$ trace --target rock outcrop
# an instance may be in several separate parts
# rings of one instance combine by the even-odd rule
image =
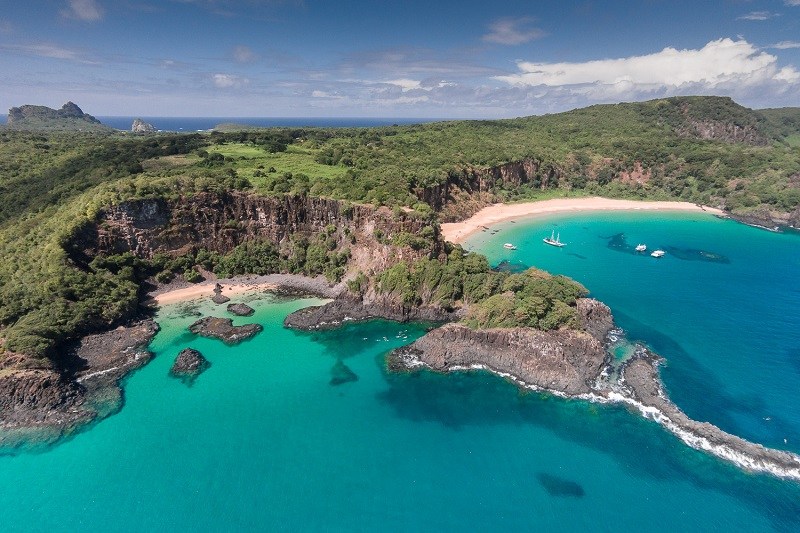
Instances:
[[[11,129],[43,131],[103,131],[110,132],[114,129],[104,125],[97,119],[91,115],[84,113],[75,103],[68,102],[58,110],[44,106],[26,105],[9,109],[7,121],[7,126]]]
[[[475,330],[459,324],[447,324],[428,333],[410,345],[395,351],[392,356],[408,362],[410,367],[420,363],[435,371],[481,367],[500,374],[509,375],[529,385],[559,393],[570,395],[589,394],[606,365],[606,352],[602,342],[585,331],[572,330],[542,331],[528,328]]]
[[[240,316],[250,316],[254,314],[255,310],[247,304],[241,303],[234,303],[227,306],[227,311],[235,315]]]
[[[155,322],[149,319],[102,333],[85,337],[73,347],[67,349],[57,359],[57,365],[52,368],[39,368],[29,369],[10,366],[0,369],[0,429],[11,430],[19,428],[46,427],[58,431],[66,431],[75,426],[112,412],[118,405],[121,394],[118,383],[123,376],[145,364],[152,357],[146,347],[159,328]],[[103,398],[104,406],[99,406],[95,398]]]
[[[174,362],[170,370],[170,375],[179,378],[189,385],[193,383],[196,378],[211,365],[204,356],[198,351],[190,348],[186,348],[179,353]]]
[[[136,118],[133,122],[131,128],[131,132],[135,134],[143,134],[154,133],[158,130],[151,124],[144,121],[140,118]]]
[[[306,330],[329,329],[338,327],[349,321],[362,321],[376,318],[380,318],[402,322],[414,321],[429,322],[446,322],[458,319],[461,312],[449,312],[438,306],[432,305],[407,306],[388,297],[373,297],[361,298],[346,292],[331,302],[321,306],[314,306],[301,309],[288,315],[284,321],[284,326],[295,329]]]
[[[203,336],[218,339],[230,345],[237,344],[254,336],[264,329],[260,324],[250,324],[239,326],[233,326],[231,319],[227,319],[212,317],[205,317],[189,325],[189,330],[193,333]]]

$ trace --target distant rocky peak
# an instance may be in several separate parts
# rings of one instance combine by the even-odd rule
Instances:
[[[152,133],[158,130],[151,124],[144,121],[140,118],[136,118],[133,122],[131,128],[131,133],[141,134]]]

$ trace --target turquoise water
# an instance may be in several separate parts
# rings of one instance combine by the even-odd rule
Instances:
[[[317,300],[264,299],[250,302],[257,314],[235,321],[263,323],[265,330],[234,349],[185,331],[198,312],[224,315],[223,308],[197,304],[166,307],[157,318],[163,327],[151,346],[157,357],[125,382],[125,405],[119,413],[45,451],[0,456],[0,525],[3,531],[138,531],[295,530],[312,531],[505,530],[610,531],[796,531],[800,525],[800,485],[748,473],[686,447],[657,425],[619,407],[567,401],[520,390],[486,373],[387,375],[382,361],[386,352],[421,335],[424,328],[379,321],[325,333],[298,333],[281,328],[284,315]],[[786,448],[795,449],[798,418],[793,398],[800,370],[790,348],[797,347],[797,316],[775,306],[797,302],[797,281],[778,282],[778,276],[798,267],[798,237],[770,234],[712,218],[618,215],[601,219],[578,217],[506,225],[491,239],[480,233],[471,245],[484,247],[494,261],[510,258],[571,274],[608,301],[631,336],[645,340],[670,359],[664,373],[672,395],[686,410],[770,444],[789,436]],[[729,262],[678,260],[672,253],[659,262],[608,248],[609,237],[624,231],[631,243],[701,249],[725,256]],[[199,349],[212,363],[191,387],[167,375],[173,359],[184,346]],[[567,248],[544,250],[540,234],[556,223]],[[513,255],[501,249],[508,240],[520,246]],[[760,420],[766,412],[778,429]],[[774,327],[767,322],[777,317],[786,322]],[[783,298],[761,303],[778,292]],[[737,338],[714,339],[721,332]],[[730,305],[731,294],[744,302]]]

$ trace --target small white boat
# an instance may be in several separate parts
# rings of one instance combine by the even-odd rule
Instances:
[[[505,248],[511,250],[516,250],[517,248],[516,246],[510,243],[506,243],[502,246]]]
[[[635,248],[636,252],[642,252],[646,251],[647,247],[645,244],[638,244]]]
[[[553,231],[548,239],[547,237],[543,239],[543,242],[549,245],[560,247],[566,246],[566,243],[561,243],[560,240],[560,234],[557,235],[559,236],[555,236],[554,231]]]
[[[659,258],[663,257],[666,253],[665,251],[661,250],[654,250],[650,255],[655,258]]]

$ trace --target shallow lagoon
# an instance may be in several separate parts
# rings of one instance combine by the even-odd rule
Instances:
[[[713,529],[735,531],[796,530],[800,521],[800,485],[744,472],[685,446],[659,426],[619,407],[596,405],[522,391],[502,380],[486,374],[386,374],[382,361],[386,352],[423,334],[423,328],[378,321],[327,333],[298,333],[281,328],[285,314],[318,301],[267,298],[250,302],[257,314],[235,323],[260,322],[266,329],[253,339],[233,348],[185,332],[198,313],[226,313],[212,304],[170,306],[159,314],[162,330],[151,345],[156,359],[125,382],[125,407],[117,414],[47,451],[0,456],[0,523],[4,530],[209,530],[260,529],[351,531],[356,530],[468,530],[507,529],[694,531]],[[706,216],[618,213],[609,215],[583,215],[504,224],[494,237],[479,233],[468,245],[485,249],[493,262],[509,259],[572,275],[609,304],[632,338],[644,340],[670,360],[663,373],[671,394],[689,413],[769,445],[782,445],[797,452],[799,418],[793,398],[800,376],[796,316],[787,310],[799,302],[797,280],[788,275],[800,266],[800,242],[796,236],[776,235]],[[628,242],[724,254],[729,262],[640,257],[607,245],[620,232]],[[176,354],[186,346],[200,350],[213,365],[190,387],[166,374]],[[561,250],[543,246],[540,238],[554,227],[569,245]],[[515,242],[517,252],[502,250],[502,242]]]

